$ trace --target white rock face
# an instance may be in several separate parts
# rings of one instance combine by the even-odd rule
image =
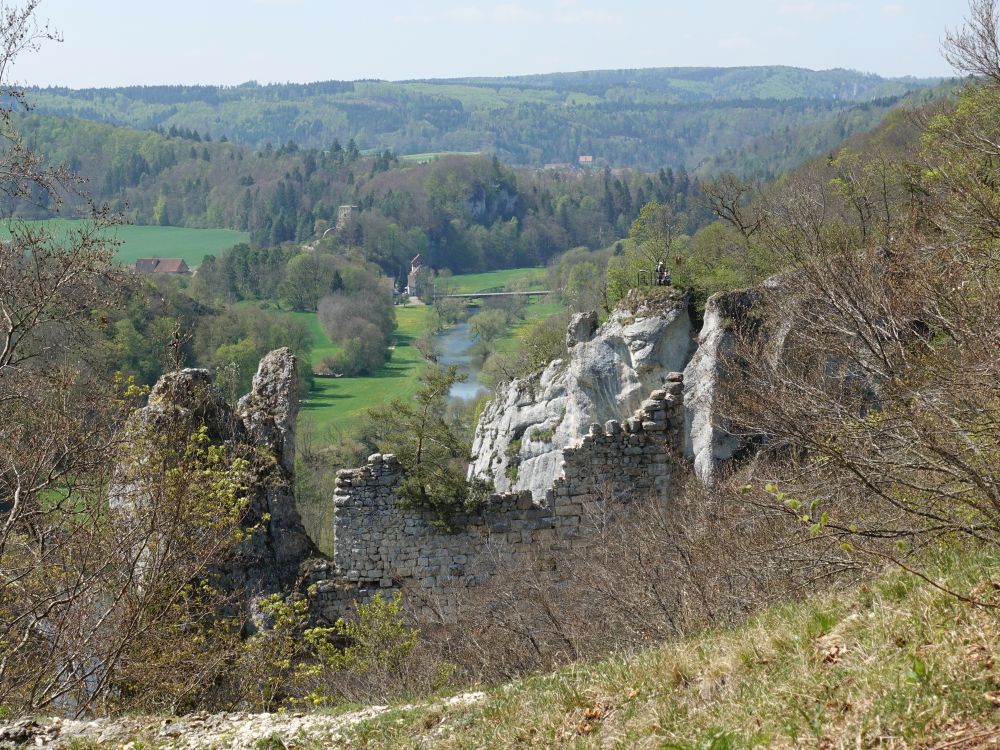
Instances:
[[[591,424],[631,417],[651,391],[661,387],[669,373],[682,370],[689,359],[692,338],[686,298],[663,300],[630,311],[622,305],[603,326],[593,332],[574,318],[572,337],[576,342],[566,360],[556,360],[542,371],[504,386],[486,407],[477,426],[469,475],[493,480],[497,492],[528,490],[540,501],[562,471],[562,449],[584,437]]]
[[[759,287],[715,294],[706,303],[703,325],[696,349],[684,372],[685,452],[701,482],[709,487],[718,477],[720,466],[749,446],[745,437],[732,432],[721,410],[723,388],[747,388],[741,381],[743,372],[727,372],[727,361],[735,343],[733,330],[738,329],[766,344],[766,356],[780,358],[784,356],[784,344],[793,318],[775,313],[774,295],[783,300],[791,299],[795,283],[787,276],[776,276],[765,281]]]
[[[716,413],[716,401],[721,378],[721,361],[733,343],[725,324],[726,319],[721,308],[720,295],[715,295],[707,301],[702,329],[698,339],[698,347],[684,371],[685,436],[685,454],[693,463],[695,473],[705,485],[712,485],[719,463],[731,457],[740,446],[739,441],[722,427]]]

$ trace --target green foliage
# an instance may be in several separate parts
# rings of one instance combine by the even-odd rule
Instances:
[[[291,255],[301,252],[301,243],[376,263],[390,278],[405,279],[411,258],[420,252],[430,267],[458,272],[539,265],[569,246],[590,244],[623,235],[641,203],[651,198],[677,204],[682,211],[698,187],[683,169],[627,174],[587,173],[569,181],[559,172],[513,171],[487,156],[453,156],[414,166],[379,154],[365,156],[327,143],[314,150],[285,147],[257,152],[228,142],[193,143],[190,132],[138,132],[79,120],[66,121],[46,116],[28,116],[24,122],[52,159],[72,162],[80,173],[103,191],[94,197],[126,212],[137,225],[170,222],[174,227],[149,227],[145,231],[180,234],[176,227],[227,226],[243,234],[227,234],[229,245],[249,236],[255,248],[287,248],[281,251],[269,251],[272,257],[254,257],[245,250],[239,254],[248,264],[228,263],[220,273],[210,271],[212,292],[201,297],[205,301],[276,297],[274,252]],[[298,261],[282,296],[292,309],[313,309],[326,287],[325,268],[314,278],[308,273],[311,261]],[[28,203],[12,203],[11,211],[35,219],[54,215],[51,210]],[[359,213],[337,230],[338,207],[344,203],[358,206]],[[220,248],[213,236],[211,245],[190,248],[192,263]],[[116,163],[129,162],[128,178],[105,179]],[[254,278],[261,276],[261,288],[255,288]],[[211,157],[207,162],[200,154],[207,150]],[[159,254],[176,255],[169,247]]]
[[[387,281],[356,267],[346,267],[343,278],[338,274],[340,288],[324,297],[319,304],[319,320],[328,337],[340,345],[341,350],[324,359],[323,365],[326,372],[350,375],[374,373],[385,363],[392,334],[396,327],[396,319],[391,288]]]
[[[301,643],[302,632],[308,620],[308,602],[302,597],[284,598],[279,594],[272,594],[260,599],[257,603],[265,622],[265,627],[246,639],[242,646],[237,664],[233,670],[235,690],[242,704],[261,710],[270,711],[276,708],[289,697],[289,682],[297,666],[304,655]]]
[[[670,205],[652,201],[644,205],[629,231],[629,238],[620,254],[613,255],[608,264],[607,276],[606,305],[611,308],[626,296],[630,289],[657,284],[657,264],[664,263],[670,270],[673,265],[671,261],[689,239],[679,232],[687,220],[682,216],[678,216]]]
[[[438,524],[449,528],[456,513],[473,509],[482,502],[487,488],[477,481],[466,482],[466,463],[470,448],[468,441],[448,424],[445,418],[448,395],[453,384],[464,379],[454,366],[446,369],[431,366],[420,377],[421,386],[414,395],[412,403],[398,400],[370,409],[368,415],[369,429],[381,452],[394,454],[406,470],[406,477],[398,489],[398,500],[403,506],[422,508],[431,512]]]
[[[347,699],[368,699],[383,698],[400,688],[402,681],[402,670],[418,641],[419,631],[407,625],[403,610],[401,591],[386,599],[379,591],[367,602],[355,602],[353,617],[338,619],[332,627],[311,627],[307,600],[300,596],[284,598],[277,594],[264,597],[259,604],[266,626],[245,640],[233,671],[235,692],[244,704],[257,710],[274,710],[281,707],[305,704],[313,707],[335,705]]]
[[[320,299],[336,291],[335,286],[338,270],[338,262],[333,256],[314,253],[303,253],[291,257],[284,269],[284,277],[278,291],[282,303],[293,311],[316,310]]]
[[[197,363],[213,369],[228,368],[230,381],[235,394],[247,393],[260,360],[267,352],[288,345],[300,360],[301,385],[307,386],[311,375],[310,353],[312,346],[312,337],[303,322],[291,315],[264,310],[252,305],[233,305],[213,315],[202,315],[192,326],[194,332],[192,352]]]
[[[520,377],[524,377],[546,366],[554,360],[565,356],[566,352],[565,338],[569,314],[556,312],[534,320],[519,330],[513,350],[498,351],[488,358],[484,364],[481,377],[484,382],[494,385]],[[528,307],[529,314],[533,308]]]
[[[520,455],[523,439],[519,438],[510,441],[505,449],[505,455],[508,461],[505,471],[506,477],[512,482],[516,481],[519,473]]]
[[[342,692],[330,689],[329,674],[334,673],[339,676],[379,683],[385,689],[395,676],[400,681],[400,672],[418,640],[419,631],[407,625],[402,606],[402,592],[396,591],[390,599],[377,592],[368,603],[355,603],[355,616],[350,619],[339,619],[332,628],[312,628],[305,631],[303,637],[310,654],[310,661],[299,666],[296,676],[297,681],[308,684],[311,688],[303,699],[313,705],[328,705],[344,698]]]
[[[500,309],[486,309],[470,317],[468,321],[469,331],[487,351],[494,342],[505,334],[508,324],[508,316]]]
[[[557,424],[546,428],[533,428],[528,435],[529,441],[536,442],[549,442],[554,435],[556,430]]]

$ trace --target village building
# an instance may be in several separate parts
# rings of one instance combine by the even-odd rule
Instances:
[[[182,259],[176,258],[140,258],[135,263],[135,268],[137,272],[148,274],[155,273],[186,274],[190,273],[190,269],[186,262]]]
[[[410,271],[407,277],[407,283],[405,293],[412,296],[417,294],[418,273],[424,264],[421,254],[417,254],[411,261],[411,266]]]

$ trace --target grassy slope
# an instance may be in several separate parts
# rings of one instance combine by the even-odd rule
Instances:
[[[320,323],[318,314],[314,312],[291,312],[287,314],[301,321],[307,326],[312,340],[311,360],[316,367],[322,362],[323,358],[337,353],[341,348],[339,344],[330,340]],[[401,308],[397,308],[397,314],[401,313]]]
[[[470,706],[403,707],[358,726],[344,742],[352,747],[388,748],[426,746],[441,748],[548,746],[644,748],[833,747],[909,747],[936,740],[951,748],[993,747],[989,740],[1000,741],[1000,621],[996,610],[970,607],[910,575],[890,572],[875,582],[849,591],[817,596],[767,610],[742,627],[718,631],[591,664],[577,663],[558,672],[491,689],[485,702]],[[933,577],[959,590],[1000,604],[1000,556],[996,552],[942,557]]]
[[[110,230],[110,236],[123,241],[116,256],[122,263],[132,263],[140,257],[159,257],[182,258],[190,265],[199,265],[206,254],[220,254],[223,250],[241,242],[250,241],[247,233],[224,229],[194,229],[175,227],[124,225]],[[52,219],[42,222],[59,235],[77,224],[78,220]],[[0,224],[0,238],[10,237],[6,224]]]
[[[435,159],[447,156],[479,156],[482,152],[476,151],[441,151],[439,152],[432,152],[400,155],[399,157],[402,161],[407,162],[421,163],[435,160]]]

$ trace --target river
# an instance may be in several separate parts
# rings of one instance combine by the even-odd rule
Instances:
[[[474,345],[467,322],[461,322],[434,335],[439,351],[438,363],[445,367],[453,365],[457,366],[459,373],[467,376],[465,382],[454,383],[449,394],[451,398],[472,399],[489,390],[476,380],[482,362],[468,351]]]

